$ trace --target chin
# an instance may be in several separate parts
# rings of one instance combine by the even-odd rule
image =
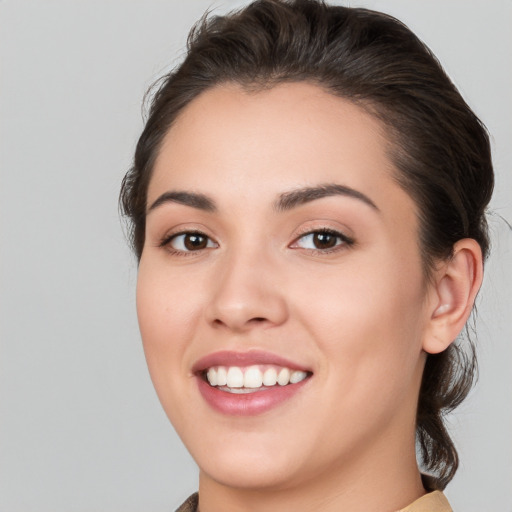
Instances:
[[[294,475],[290,473],[290,468],[293,467],[288,464],[274,464],[274,459],[248,461],[241,458],[238,461],[233,459],[216,464],[204,464],[200,469],[202,474],[215,481],[227,487],[254,491],[268,490],[266,491],[282,489],[293,486],[295,480]]]
[[[230,444],[227,442],[219,444],[215,449],[198,448],[196,458],[194,450],[190,450],[203,475],[227,487],[251,490],[275,490],[293,486],[294,482],[300,479],[300,468],[309,467],[303,461],[297,460],[298,449],[292,450],[280,443],[269,446],[271,444],[247,442],[243,447],[238,443]]]

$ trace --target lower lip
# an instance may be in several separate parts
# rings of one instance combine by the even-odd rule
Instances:
[[[225,415],[240,416],[251,416],[261,414],[277,406],[290,399],[297,394],[309,379],[307,378],[299,383],[282,386],[275,386],[269,389],[242,394],[236,394],[227,392],[211,386],[201,377],[197,377],[198,385],[201,394],[205,400],[212,408]]]

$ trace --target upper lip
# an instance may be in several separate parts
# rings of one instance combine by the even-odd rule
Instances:
[[[311,370],[300,364],[278,355],[269,352],[257,350],[243,352],[231,351],[218,351],[205,356],[196,361],[192,368],[192,373],[200,373],[213,366],[234,366],[243,367],[261,364],[270,364],[285,367],[294,370],[310,371]]]

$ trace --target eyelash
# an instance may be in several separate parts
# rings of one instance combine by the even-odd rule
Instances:
[[[181,256],[189,256],[207,249],[218,247],[218,244],[207,235],[200,231],[191,230],[172,234],[166,237],[159,243],[159,247],[165,247],[172,255]],[[298,242],[308,237],[322,235],[333,237],[336,239],[334,246],[326,248],[302,248],[313,254],[324,255],[329,254],[343,250],[354,245],[355,241],[351,238],[336,230],[324,228],[307,231],[303,233],[294,240],[290,246],[292,249],[301,248]],[[173,248],[171,243],[179,237],[195,236],[206,239],[206,246],[193,250],[186,250]]]

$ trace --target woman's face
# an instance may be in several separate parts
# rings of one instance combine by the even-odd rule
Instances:
[[[323,474],[356,471],[359,464],[385,472],[387,462],[406,446],[414,447],[415,408],[424,361],[421,343],[429,320],[414,201],[396,184],[381,124],[358,107],[309,84],[283,84],[266,91],[248,93],[231,84],[205,92],[187,107],[165,137],[149,187],[146,240],[140,264],[137,293],[138,314],[146,358],[156,391],[170,420],[200,467],[202,476],[232,487],[277,488],[300,484]]]

